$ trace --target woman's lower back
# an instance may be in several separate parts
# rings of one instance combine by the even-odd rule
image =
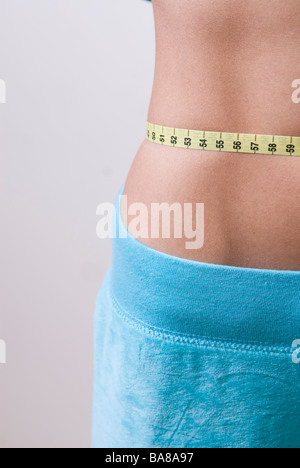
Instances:
[[[235,0],[153,0],[156,35],[156,62],[153,89],[147,121],[166,126],[198,130],[300,136],[300,106],[292,96],[295,91],[291,86],[300,76],[300,4],[292,0],[278,0],[268,1],[254,0],[243,2]],[[186,239],[145,238],[140,240],[151,247],[169,254],[202,262],[253,268],[288,270],[300,270],[300,158],[287,156],[255,155],[198,151],[167,147],[145,140],[140,146],[126,182],[124,193],[127,197],[129,206],[135,202],[142,202],[150,208],[152,203],[204,203],[204,246],[199,249],[186,249]]]

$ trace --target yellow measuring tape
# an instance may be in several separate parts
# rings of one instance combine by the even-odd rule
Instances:
[[[147,122],[146,127],[147,139],[158,144],[182,148],[203,150],[208,151],[232,152],[241,153],[286,156],[300,156],[300,137],[236,133],[214,132],[167,127]]]

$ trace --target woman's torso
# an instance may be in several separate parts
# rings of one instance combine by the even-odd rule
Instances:
[[[154,82],[147,121],[170,127],[216,131],[300,136],[300,104],[294,104],[292,83],[300,77],[300,2],[293,0],[249,0],[242,2],[238,0],[153,0],[156,35],[156,58]],[[149,206],[154,202],[205,203],[205,241],[202,249],[186,250],[186,239],[139,239],[151,247],[169,254],[203,262],[253,268],[300,270],[300,158],[211,152],[166,147],[144,140],[138,151],[126,182],[124,193],[128,198],[128,203],[141,202]]]

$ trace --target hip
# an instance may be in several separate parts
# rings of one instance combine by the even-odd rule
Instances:
[[[126,217],[130,232],[130,223],[134,218],[134,211],[127,209],[137,202],[142,204],[148,209],[140,213],[140,220],[146,224],[153,223],[151,216],[153,204],[159,205],[164,204],[170,208],[170,236],[163,235],[162,217],[155,219],[160,224],[158,236],[153,237],[149,227],[148,236],[140,237],[140,241],[153,248],[168,254],[201,262],[251,268],[289,270],[300,270],[300,189],[299,158],[295,158],[200,151],[169,147],[162,147],[145,139],[139,148],[126,181],[124,193],[127,197],[127,208],[122,210],[123,217]],[[197,224],[197,204],[202,206],[202,216],[203,242],[195,249],[186,249],[187,240],[184,235],[175,237],[175,225],[185,220],[184,209],[188,203],[190,207],[191,225],[195,231],[201,228]],[[178,207],[182,207],[182,217],[175,219],[174,203]]]

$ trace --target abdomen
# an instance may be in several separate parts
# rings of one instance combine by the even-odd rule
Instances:
[[[153,0],[156,32],[156,61],[154,82],[148,117],[148,121],[165,126],[213,131],[300,136],[300,106],[292,98],[294,91],[292,85],[300,76],[300,2],[275,0],[243,2],[230,0],[210,2],[199,0]],[[142,202],[149,206],[154,202],[205,203],[205,242],[201,249],[188,251],[185,247],[186,239],[139,239],[150,246],[169,254],[205,262],[255,268],[300,270],[300,264],[300,170],[300,158],[213,152],[164,147],[145,140],[139,149],[127,180],[124,193],[128,195],[128,202]]]

